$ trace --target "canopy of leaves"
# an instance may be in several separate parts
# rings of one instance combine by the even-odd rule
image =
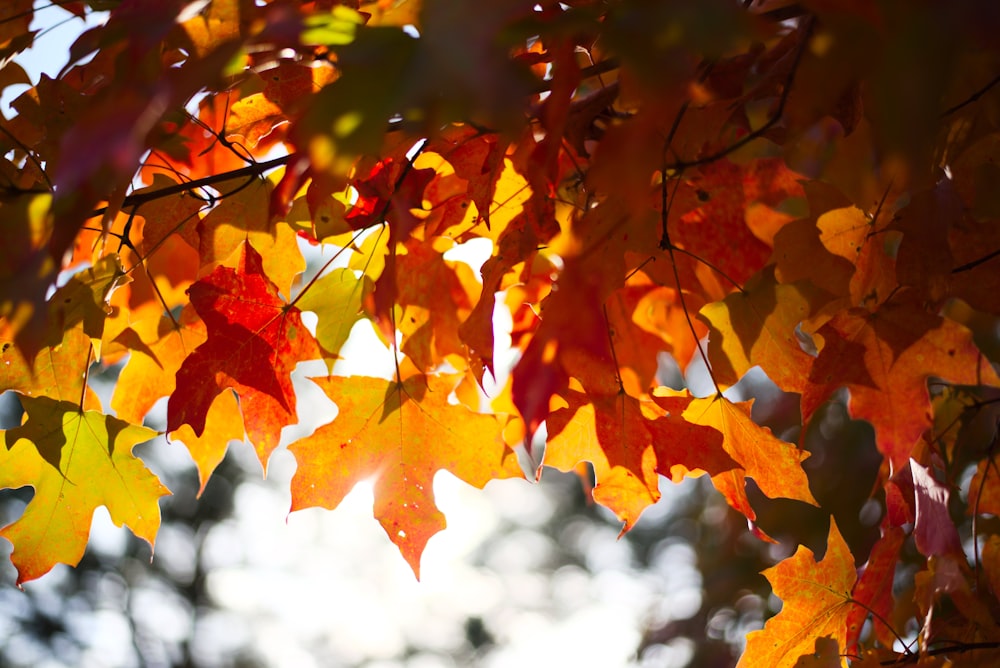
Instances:
[[[338,407],[331,423],[289,446],[300,467],[292,485],[292,508],[335,507],[357,481],[375,478],[375,515],[417,574],[426,540],[445,526],[429,488],[437,471],[448,470],[475,485],[521,474],[517,456],[570,471],[591,464],[593,497],[631,528],[658,495],[659,479],[705,475],[760,539],[773,540],[759,509],[776,498],[831,519],[825,557],[805,546],[764,573],[785,607],[747,642],[743,665],[823,665],[988,650],[997,647],[999,552],[995,334],[1000,316],[1000,9],[978,2],[677,1],[359,0],[92,1],[66,3],[76,17],[108,9],[106,23],[79,35],[60,74],[30,84],[16,57],[32,45],[33,2],[12,2],[0,9],[0,88],[29,83],[0,119],[0,210],[6,235],[0,255],[0,390],[18,393],[26,418],[6,434],[0,486],[35,488],[23,517],[4,529],[22,582],[80,558],[95,506],[153,544],[164,488],[131,449],[156,434],[140,423],[166,397],[169,434],[187,446],[205,484],[230,441],[248,440],[264,465],[299,412],[292,375],[299,363],[325,361],[329,375],[312,379]],[[880,462],[873,474],[848,482],[854,516],[829,491],[831,471],[851,469],[849,447],[815,464],[796,434],[814,433],[831,402],[872,426]],[[752,404],[723,394],[755,368],[794,400],[792,429],[771,431]],[[338,373],[357,324],[368,323],[393,352],[396,376],[389,381]],[[87,382],[94,365],[123,365],[110,407],[105,410]],[[667,358],[708,396],[662,387]],[[893,587],[897,557],[906,552],[919,570],[915,587]],[[865,541],[859,505],[876,510]],[[517,360],[512,370],[502,366],[507,337]]]

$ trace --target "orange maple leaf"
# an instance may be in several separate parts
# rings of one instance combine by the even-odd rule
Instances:
[[[438,238],[434,247],[424,243],[405,243],[406,254],[397,256],[397,303],[404,308],[396,323],[402,334],[401,350],[423,371],[429,371],[442,363],[447,355],[466,356],[466,347],[457,334],[459,325],[471,310],[473,295],[479,288],[477,278],[466,263],[446,260],[442,253],[454,246],[447,238]]]
[[[427,150],[439,153],[453,166],[456,175],[467,182],[467,187],[463,189],[465,196],[473,202],[486,225],[489,229],[491,210],[494,205],[498,182],[505,166],[504,159],[508,142],[492,133],[484,133],[469,126],[451,127],[429,144]]]
[[[492,416],[474,413],[463,406],[450,404],[448,398],[460,375],[414,376],[401,383],[363,376],[312,378],[338,406],[337,419],[289,447],[299,465],[291,483],[292,511],[315,506],[334,509],[359,480],[373,478],[375,495],[374,514],[419,578],[420,557],[430,537],[445,528],[445,519],[435,505],[432,487],[436,471],[445,469],[468,483],[480,488],[494,478],[523,477],[513,452],[500,440],[497,420]]]
[[[807,283],[781,285],[775,281],[772,269],[767,268],[751,280],[743,291],[731,293],[724,300],[704,306],[699,315],[710,327],[708,352],[716,382],[725,385],[733,385],[754,366],[760,366],[772,381],[787,392],[802,392],[814,359],[802,349],[796,335],[796,327],[813,313],[828,297]]]
[[[175,377],[187,356],[206,340],[205,326],[189,306],[181,314],[177,321],[167,317],[140,321],[122,332],[114,341],[128,347],[131,351],[128,361],[119,376],[111,403],[119,417],[131,422],[140,423],[158,399],[171,394],[175,388]],[[244,439],[243,417],[233,392],[225,391],[215,397],[207,413],[205,430],[200,436],[196,436],[191,426],[185,425],[169,434],[169,438],[181,441],[187,448],[198,469],[200,482],[199,496],[216,467],[222,460],[231,441]]]
[[[777,205],[787,198],[802,195],[801,187],[795,179],[799,176],[788,169],[780,159],[761,159],[744,166],[723,159],[701,167],[678,192],[671,208],[684,214],[669,223],[670,241],[716,267],[724,267],[727,275],[738,284],[742,285],[769,261],[771,254],[770,243],[761,240],[747,224],[747,209],[750,204]],[[779,227],[788,218],[780,216],[770,223]],[[768,236],[773,237],[774,231],[769,231]]]
[[[812,551],[802,546],[789,558],[762,572],[772,585],[773,593],[783,601],[782,611],[768,621],[762,630],[748,634],[746,648],[738,664],[738,668],[764,666],[771,668],[793,668],[801,656],[813,653],[816,639],[829,636],[844,648],[847,635],[847,616],[853,607],[851,592],[856,580],[854,560],[832,517],[826,553],[822,560],[816,561]]]
[[[662,398],[669,407],[669,413],[659,410],[656,403],[637,399],[622,393],[594,397],[577,391],[567,395],[568,406],[552,412],[547,419],[548,438],[543,463],[564,471],[573,470],[580,461],[591,461],[597,482],[592,493],[594,500],[612,510],[624,524],[623,533],[632,527],[644,509],[659,499],[659,473],[678,482],[687,472],[699,469],[715,476],[739,466],[722,447],[722,436],[714,429],[689,423],[679,415],[692,399],[683,397]]]
[[[752,521],[756,519],[756,513],[750,505],[745,488],[745,477],[753,478],[765,495],[771,498],[788,498],[819,506],[809,488],[808,480],[801,464],[810,454],[774,437],[770,430],[753,422],[750,416],[751,401],[734,403],[722,396],[696,399],[691,401],[681,416],[689,422],[714,428],[723,434],[723,447],[741,467],[713,477],[712,482],[729,504]],[[671,397],[654,397],[663,406]]]
[[[119,418],[139,424],[157,401],[175,390],[175,376],[187,356],[206,340],[205,326],[191,307],[187,307],[176,320],[166,317],[140,320],[121,332],[113,342],[131,351],[128,360],[121,372],[111,400],[111,405]]]
[[[957,384],[1000,386],[1000,379],[978,349],[969,330],[955,322],[930,313],[907,302],[895,300],[884,304],[875,312],[855,308],[839,313],[817,332],[823,343],[802,393],[802,419],[807,422],[823,402],[840,386],[850,390],[848,408],[852,418],[868,420],[875,428],[877,448],[889,459],[895,472],[904,469],[920,436],[933,425],[930,398],[926,384],[928,377],[935,376]]]
[[[206,270],[218,263],[223,263],[245,242],[249,242],[262,259],[261,264],[264,272],[282,294],[289,296],[293,279],[305,269],[305,263],[297,244],[297,234],[285,223],[275,223],[270,219],[269,210],[272,187],[269,181],[255,180],[248,184],[244,178],[218,184],[219,190],[228,195],[197,224],[202,269]]]

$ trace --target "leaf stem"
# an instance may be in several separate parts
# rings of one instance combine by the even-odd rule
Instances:
[[[616,378],[615,379],[619,389],[619,394],[624,394],[624,388],[619,364],[613,339],[613,335],[608,316],[606,303],[602,305],[603,314],[606,326],[606,330],[608,337],[609,345],[615,369]]]
[[[89,345],[88,346],[87,358],[85,362],[83,374],[83,380],[79,402],[79,410],[81,414],[84,412],[86,394],[86,390],[88,386],[89,371],[93,354],[93,343],[88,341]]]
[[[682,287],[675,254],[675,248],[669,237],[668,222],[669,211],[680,183],[680,174],[676,180],[673,194],[668,199],[666,176],[667,168],[665,164],[661,176],[661,212],[662,236],[660,242],[660,248],[668,252],[677,290],[678,296],[688,327],[694,340],[695,345],[715,388],[717,397],[722,397],[723,393],[714,375],[706,353],[703,349],[696,331],[687,306]],[[664,161],[666,157],[667,145],[664,149]]]
[[[329,260],[327,260],[292,300],[288,303],[288,307],[294,306],[322,276],[329,267],[340,255],[357,241],[369,228],[366,228],[356,231],[346,246],[340,247]]]

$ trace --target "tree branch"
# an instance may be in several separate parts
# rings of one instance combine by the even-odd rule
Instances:
[[[291,153],[268,161],[252,164],[242,168],[163,188],[158,190],[130,195],[124,198],[121,207],[137,207],[146,202],[216,184],[237,178],[259,176],[268,171],[287,164],[295,154]],[[108,207],[102,207],[91,212],[88,218],[103,216]]]

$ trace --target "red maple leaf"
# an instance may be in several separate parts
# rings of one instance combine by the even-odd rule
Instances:
[[[296,399],[290,376],[299,360],[320,359],[322,353],[315,339],[303,325],[300,310],[281,299],[275,286],[263,272],[261,256],[246,242],[240,247],[237,267],[220,266],[188,289],[190,300],[207,327],[207,340],[190,354],[177,373],[175,390],[168,401],[168,432],[188,423],[198,436],[203,433],[209,409],[216,396],[228,387],[234,389],[239,396],[248,435],[265,467],[270,454],[278,444],[281,428],[296,421]]]

